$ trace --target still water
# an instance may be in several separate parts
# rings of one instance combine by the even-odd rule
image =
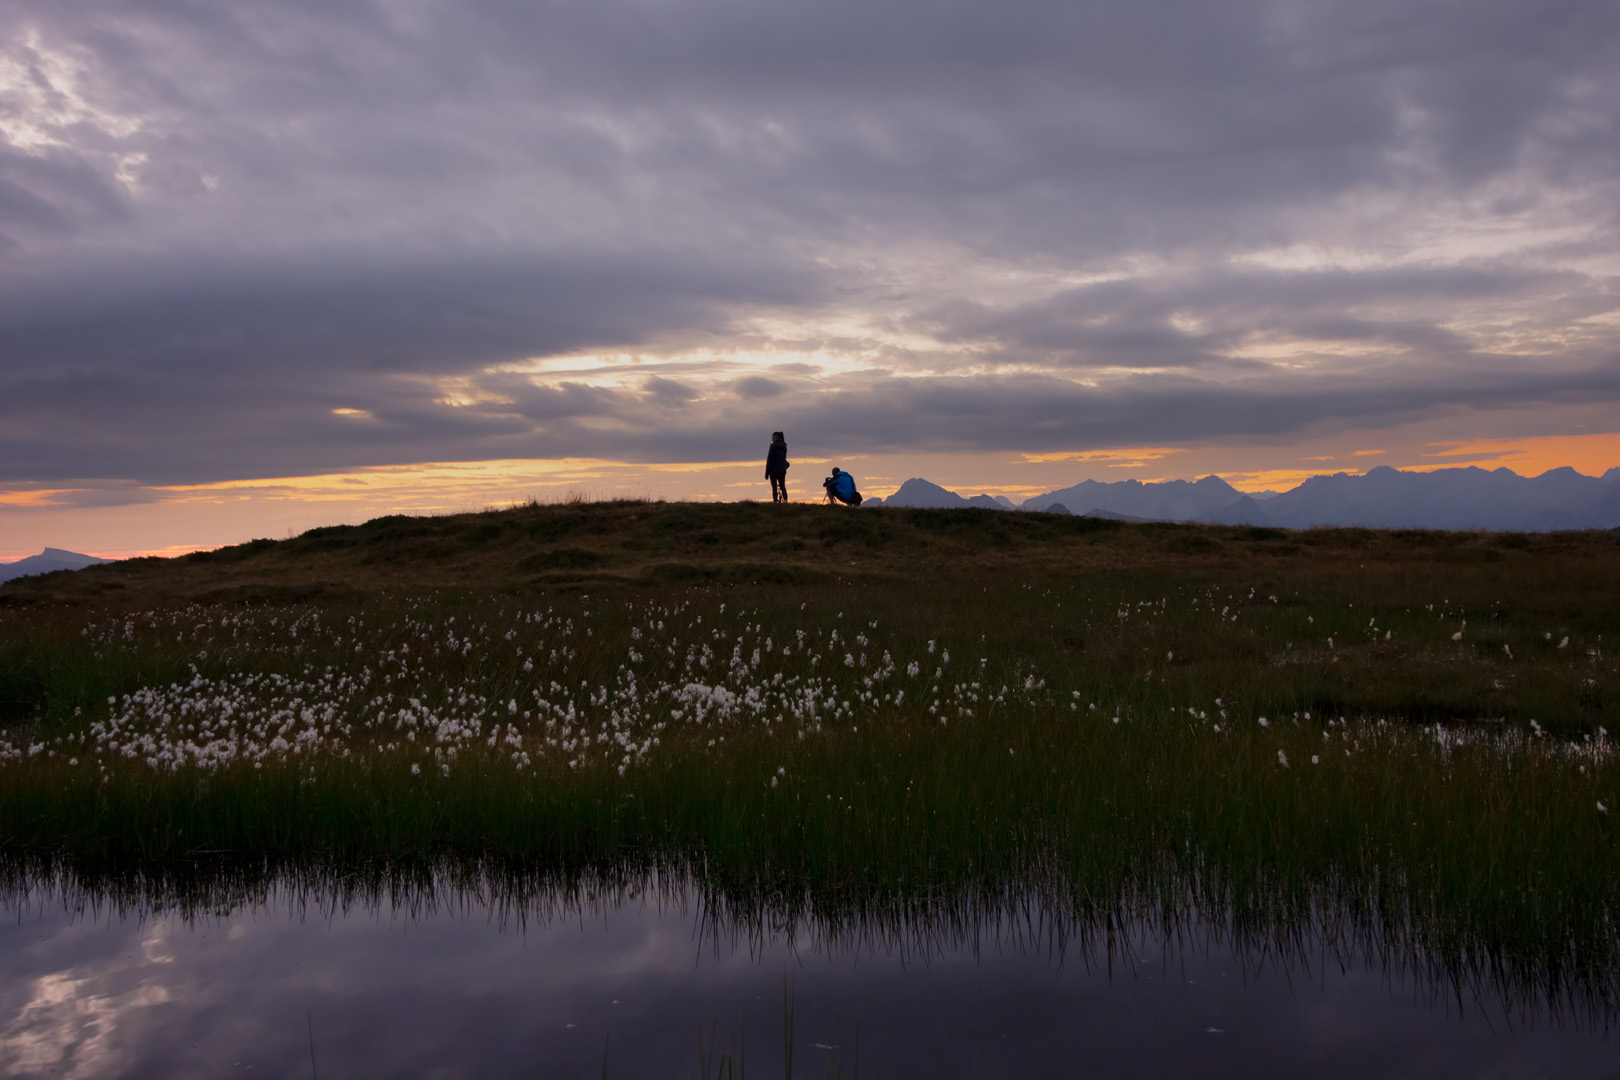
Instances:
[[[748,1076],[782,1077],[790,1020],[794,1071],[798,1076],[976,1077],[1249,1076],[1620,1077],[1620,1043],[1607,1037],[1602,1017],[1556,1017],[1388,972],[1376,959],[1345,963],[1306,941],[1285,956],[1193,927],[1169,945],[1147,925],[1129,927],[1106,945],[1056,947],[1026,924],[957,929],[949,936],[816,937],[800,927],[737,929],[689,894],[667,891],[657,900],[631,895],[550,904],[519,915],[476,901],[322,905],[284,890],[206,914],[154,913],[66,903],[59,894],[9,898],[0,932],[0,1075],[20,1077],[601,1077],[627,1078],[701,1077],[724,1054],[743,1053]]]

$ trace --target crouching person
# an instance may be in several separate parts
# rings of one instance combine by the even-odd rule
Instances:
[[[834,505],[840,504],[858,507],[864,499],[857,489],[853,476],[834,466],[831,476],[824,480],[827,503]]]

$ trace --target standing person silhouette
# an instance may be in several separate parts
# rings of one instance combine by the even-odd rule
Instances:
[[[784,432],[778,431],[772,434],[772,440],[768,450],[765,471],[765,475],[771,485],[773,503],[786,503],[788,500],[785,483],[786,472],[789,467]]]

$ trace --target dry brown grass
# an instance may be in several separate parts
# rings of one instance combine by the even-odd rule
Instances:
[[[1620,583],[1620,534],[1612,532],[1529,534],[1337,528],[1302,531],[1190,524],[1136,524],[1061,515],[980,510],[848,510],[812,505],[620,502],[528,506],[440,517],[383,517],[358,526],[323,527],[283,541],[263,540],[170,559],[146,558],[23,579],[0,586],[0,606],[55,604],[142,607],[175,602],[275,602],[448,590],[540,592],[712,583],[808,586],[831,582],[939,584],[959,580],[1065,578],[1128,570],[1224,577],[1231,573],[1318,577],[1373,587],[1452,578],[1485,587],[1498,580],[1517,592],[1541,579],[1549,587],[1599,590],[1614,596]]]

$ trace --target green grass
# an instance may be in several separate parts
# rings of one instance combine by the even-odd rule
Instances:
[[[642,506],[601,510],[639,518],[621,542],[667,536],[646,565],[692,567],[613,580],[393,594],[377,588],[297,601],[238,585],[232,601],[114,609],[58,584],[0,612],[0,870],[17,891],[44,883],[131,903],[221,904],[282,879],[341,894],[434,888],[435,876],[509,898],[692,880],[714,910],[747,922],[802,920],[830,938],[950,935],[1033,911],[1054,938],[1084,944],[1145,918],[1173,933],[1195,923],[1282,950],[1312,939],[1508,999],[1613,1014],[1620,1005],[1620,854],[1611,807],[1620,813],[1620,774],[1609,735],[1620,685],[1612,658],[1618,571],[1606,537],[1512,537],[1075,525],[1048,515],[831,513],[780,519],[803,527],[759,529],[751,510]],[[304,536],[289,545],[430,539],[458,550],[498,542],[528,515],[579,573],[599,572],[590,507],[469,517],[469,537],[406,518]],[[290,558],[278,544],[150,570],[186,598],[217,588],[219,568]],[[206,742],[201,721],[265,756],[177,766],[147,758],[178,741]],[[694,682],[767,703],[696,724],[677,694]],[[821,544],[822,562],[784,562],[775,584],[756,545]],[[571,733],[622,734],[639,748],[565,746],[557,717],[572,704]],[[853,578],[824,553],[866,544],[881,572]],[[314,732],[302,751],[268,751],[272,737]],[[813,687],[817,713],[793,716],[791,703]],[[116,738],[96,743],[112,716],[126,717]],[[893,671],[867,685],[888,652]]]

